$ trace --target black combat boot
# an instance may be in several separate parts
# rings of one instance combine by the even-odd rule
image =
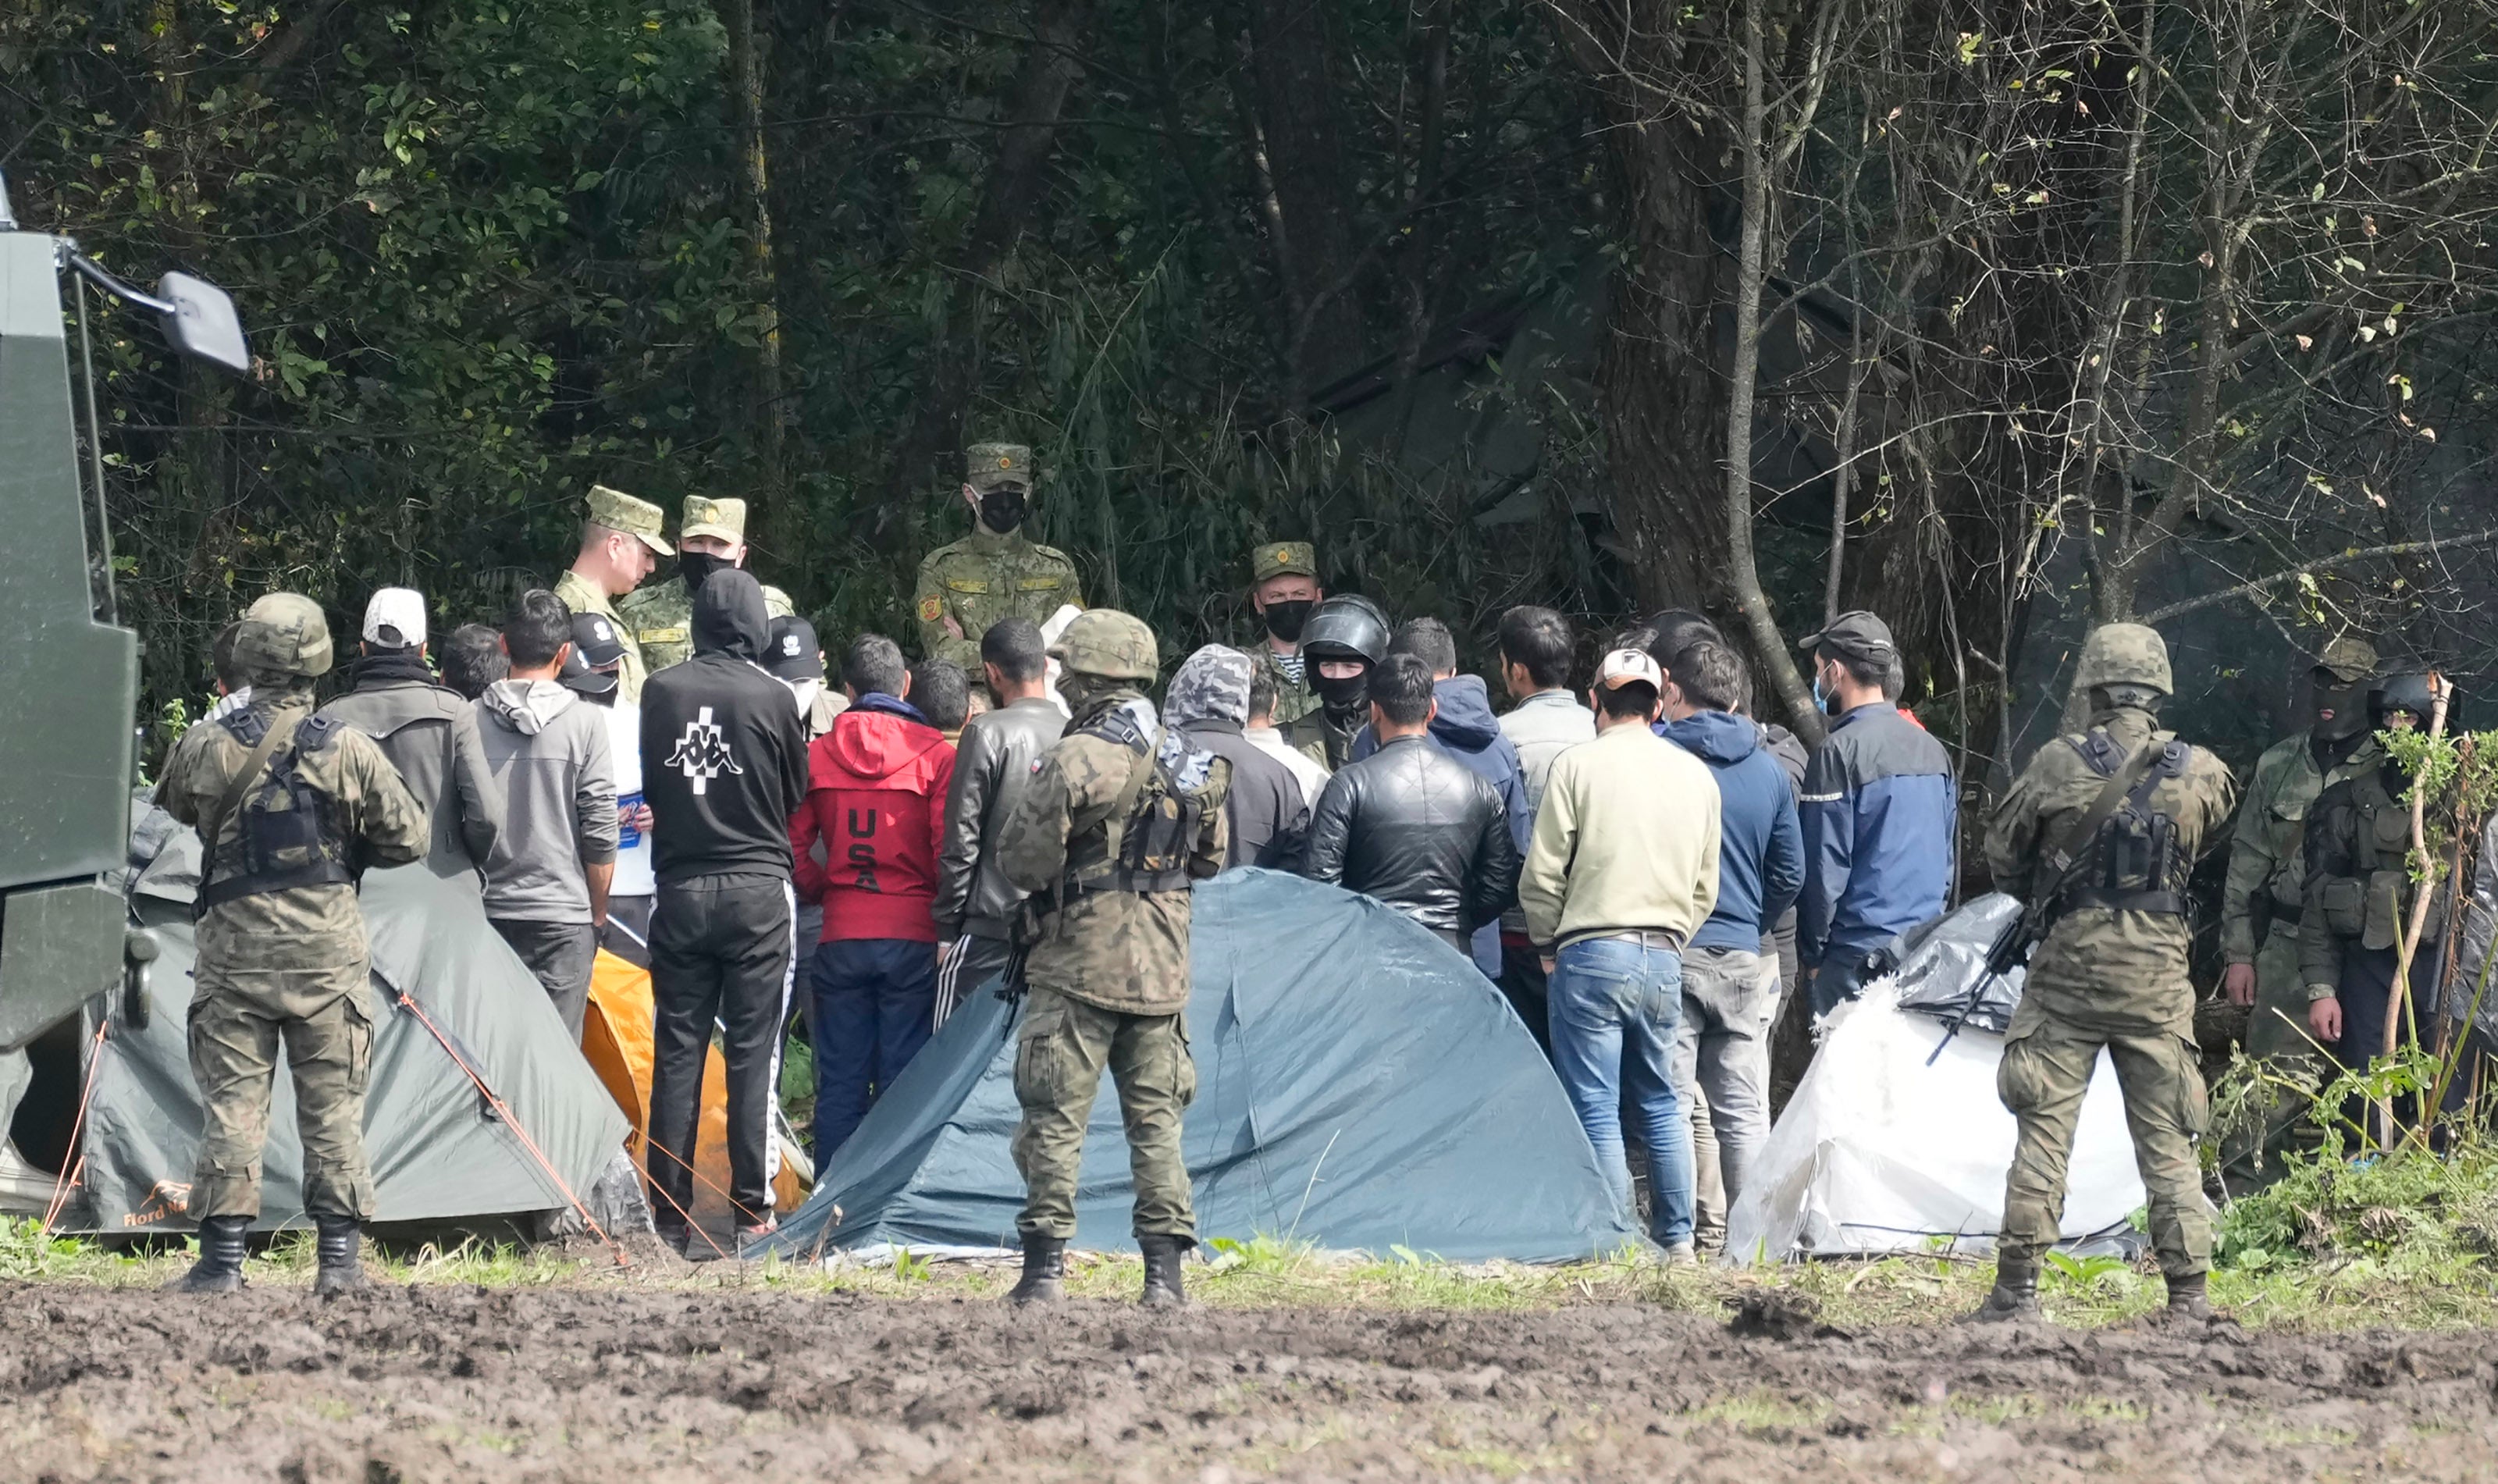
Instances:
[[[245,1286],[242,1274],[246,1238],[252,1219],[248,1216],[212,1216],[202,1219],[198,1236],[200,1255],[195,1267],[170,1286],[174,1291],[192,1294],[227,1293]]]
[[[2207,1295],[2207,1274],[2166,1277],[2167,1300],[2166,1312],[2172,1319],[2208,1321],[2217,1316]]]
[[[1023,1266],[1021,1279],[1009,1295],[1009,1301],[1017,1305],[1053,1304],[1064,1299],[1064,1261],[1067,1242],[1061,1239],[1028,1235],[1022,1239]]]
[[[1980,1308],[1963,1317],[1963,1323],[1998,1323],[2021,1320],[2035,1320],[2043,1317],[2037,1299],[2037,1269],[2034,1263],[2000,1258],[1995,1285]]]
[[[318,1298],[365,1290],[370,1286],[360,1260],[361,1224],[353,1217],[316,1214],[318,1268],[313,1291]]]
[[[1182,1262],[1187,1251],[1195,1244],[1191,1238],[1173,1235],[1144,1235],[1137,1238],[1144,1264],[1144,1276],[1140,1303],[1146,1307],[1164,1307],[1184,1306],[1187,1302],[1183,1286]]]

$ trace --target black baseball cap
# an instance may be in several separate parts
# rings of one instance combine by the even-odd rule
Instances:
[[[769,673],[785,682],[824,679],[825,671],[816,631],[807,620],[793,616],[774,618],[770,623],[762,664]]]
[[[1844,656],[1868,661],[1887,661],[1895,657],[1897,648],[1892,632],[1884,622],[1868,610],[1852,610],[1840,615],[1818,632],[1808,635],[1799,641],[1799,649],[1813,653],[1825,647]]]
[[[624,654],[624,644],[612,620],[603,614],[584,612],[573,615],[571,621],[571,636],[575,651],[589,670],[602,670],[615,666]]]
[[[617,671],[593,668],[586,662],[581,645],[577,642],[565,651],[564,660],[556,679],[560,684],[581,694],[602,696],[613,693],[620,683]]]

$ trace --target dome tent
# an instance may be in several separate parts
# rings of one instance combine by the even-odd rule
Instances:
[[[1286,1236],[1336,1250],[1407,1248],[1452,1260],[1568,1261],[1616,1250],[1640,1239],[1605,1189],[1593,1153],[1554,1075],[1501,995],[1461,956],[1407,919],[1370,899],[1288,875],[1242,868],[1195,888],[1189,1023],[1200,1087],[1182,1127],[1201,1237]],[[784,1224],[775,1250],[804,1259],[839,1249],[887,1246],[991,1251],[1012,1248],[1023,1190],[1008,1147],[1019,1114],[1012,1084],[1016,1009],[991,989],[975,995],[914,1060],[820,1173],[816,1195]],[[1115,1092],[1105,1073],[1089,1126],[1077,1198],[1079,1248],[1132,1250],[1128,1164]]]
[[[438,878],[423,863],[367,873],[361,888],[373,964],[368,1006],[375,1018],[365,1128],[380,1223],[421,1225],[567,1210],[576,1198],[609,1220],[620,1201],[629,1211],[635,1193],[598,1190],[602,1176],[620,1167],[627,1121],[581,1056],[534,977],[487,923],[473,880]],[[78,1178],[55,1228],[124,1235],[191,1229],[185,1202],[204,1116],[188,1064],[187,1022],[194,948],[189,904],[197,892],[198,838],[155,810],[143,810],[133,846],[142,866],[130,887],[131,914],[160,939],[144,1025],[131,1023],[112,996],[111,1024],[97,1041],[99,1001],[81,1015],[77,1083],[65,1088],[80,1133],[66,1156]],[[304,1226],[292,1081],[282,1062],[273,1082],[259,1230]]]

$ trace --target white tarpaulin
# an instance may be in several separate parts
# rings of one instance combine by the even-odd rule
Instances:
[[[1886,976],[1830,1016],[1817,1053],[1754,1165],[1750,1185],[1730,1212],[1724,1260],[1736,1264],[1951,1246],[1960,1250],[1990,1250],[1999,1227],[2005,1176],[2015,1145],[2015,1120],[1997,1096],[1996,1078],[2003,1038],[1969,1025],[1953,1034],[1941,1019],[1899,1008],[1900,983]],[[2119,1234],[2144,1200],[2111,1062],[2102,1052],[2082,1113],[2069,1170],[2062,1234],[2073,1240]]]

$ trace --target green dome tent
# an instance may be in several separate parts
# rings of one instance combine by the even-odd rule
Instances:
[[[1464,958],[1405,918],[1370,899],[1281,873],[1239,869],[1195,888],[1190,1029],[1200,1081],[1182,1131],[1201,1237],[1289,1236],[1332,1250],[1408,1248],[1453,1260],[1567,1261],[1617,1250],[1640,1238],[1606,1191],[1591,1149],[1553,1073],[1502,997]],[[1019,1113],[1012,1087],[1014,1007],[985,989],[965,1005],[885,1093],[821,1173],[815,1196],[785,1222],[775,1249],[799,1258],[862,1247],[1011,1249],[1023,1191],[1008,1148]],[[1130,1250],[1131,1188],[1115,1093],[1105,1074],[1094,1108],[1079,1182],[1077,1246]]]
[[[624,1116],[584,1060],[535,979],[488,924],[473,882],[439,878],[418,864],[368,873],[361,887],[371,946],[374,1037],[365,1130],[381,1223],[424,1225],[592,1207],[603,1225],[638,1200],[631,1188],[611,1189],[628,1129]],[[190,901],[197,889],[197,836],[153,813],[140,839],[146,862],[132,885],[132,912],[164,945],[151,979],[145,1025],[131,1024],[112,995],[110,1022],[97,1040],[101,1000],[80,1016],[77,1065],[62,1067],[49,1093],[69,1106],[36,1110],[52,1124],[66,1117],[79,1131],[63,1153],[78,1181],[63,1193],[55,1229],[121,1234],[191,1229],[184,1206],[204,1116],[188,1066],[186,1032],[193,956]],[[274,1081],[260,1230],[309,1225],[301,1210],[301,1163],[291,1081],[282,1063]],[[48,1093],[41,1076],[29,1102]]]

